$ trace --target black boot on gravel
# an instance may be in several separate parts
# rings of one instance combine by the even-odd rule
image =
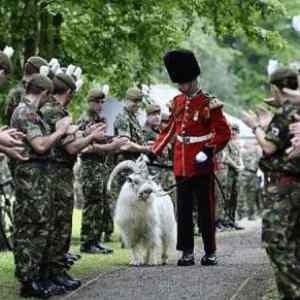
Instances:
[[[215,254],[209,254],[211,255],[206,255],[202,257],[201,261],[201,265],[206,266],[212,266],[217,265],[217,258]]]
[[[190,251],[184,251],[181,258],[178,260],[177,265],[180,266],[191,266],[195,264],[194,253]]]

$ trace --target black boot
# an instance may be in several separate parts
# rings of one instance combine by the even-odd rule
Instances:
[[[70,259],[74,261],[77,261],[81,259],[81,255],[72,253],[70,252],[69,252],[65,254],[65,257],[68,259]]]
[[[23,282],[22,284],[20,292],[20,296],[23,297],[31,297],[44,299],[48,299],[51,295],[50,291],[43,286],[42,281],[38,280],[33,280],[35,281]]]
[[[97,248],[101,250],[103,254],[111,254],[113,253],[113,249],[104,245],[99,242],[96,242],[95,244]]]
[[[80,251],[84,253],[95,254],[108,254],[111,252],[107,252],[109,251],[103,249],[98,246],[97,242],[93,241],[89,241],[81,245],[80,250]]]
[[[44,288],[48,290],[50,292],[51,296],[60,295],[67,293],[65,287],[58,285],[53,282],[49,279],[44,279],[46,280],[42,280],[41,282]]]
[[[217,265],[217,258],[215,254],[214,253],[212,254],[206,254],[206,255],[202,257],[201,261],[201,265],[206,266],[212,266]]]
[[[62,286],[67,290],[74,290],[80,287],[81,283],[80,280],[72,278],[70,275],[65,272],[62,272],[64,273],[58,275],[54,275],[50,277],[51,281],[52,281],[57,285]]]
[[[244,230],[245,228],[239,225],[237,224],[239,223],[233,222],[231,225],[233,229],[238,230]]]
[[[194,255],[193,251],[192,250],[190,251],[183,251],[182,257],[178,260],[177,265],[180,266],[191,266],[195,264]]]

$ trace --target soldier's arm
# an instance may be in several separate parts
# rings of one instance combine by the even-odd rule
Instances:
[[[151,152],[151,145],[142,145],[132,142],[130,142],[123,146],[122,146],[120,150],[123,151],[135,153],[147,153]]]
[[[65,135],[71,122],[70,118],[67,117],[62,119],[58,122],[59,124],[55,132],[47,136],[36,136],[31,138],[27,137],[28,141],[36,152],[39,154],[43,154],[47,152],[51,147]]]
[[[276,146],[273,142],[271,142],[266,139],[266,134],[262,128],[257,126],[254,132],[255,135],[258,143],[264,152],[268,155],[270,155],[276,152],[277,151],[277,147]]]
[[[24,148],[20,147],[7,147],[0,145],[0,152],[4,153],[9,157],[13,159],[24,161],[28,160],[29,159],[28,157],[23,155]]]
[[[70,154],[73,155],[78,153],[89,145],[95,140],[101,137],[105,137],[104,136],[105,123],[104,125],[98,124],[100,125],[96,127],[95,126],[93,130],[89,135],[85,136],[77,136],[73,141],[69,143],[64,146],[65,150]]]
[[[117,137],[113,139],[112,142],[104,144],[92,143],[94,144],[90,145],[83,150],[82,153],[92,153],[101,154],[107,152],[115,151],[119,151],[121,147],[127,144],[128,142],[128,138],[124,137]]]

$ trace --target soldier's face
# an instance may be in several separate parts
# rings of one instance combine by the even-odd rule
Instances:
[[[7,80],[7,76],[5,70],[2,70],[1,68],[0,73],[0,88]]]
[[[149,124],[153,126],[159,126],[161,122],[161,115],[159,110],[158,112],[156,112],[152,113],[147,116],[147,120],[148,124]]]
[[[195,80],[192,81],[187,83],[179,83],[178,85],[178,89],[184,94],[188,96],[190,96],[194,94],[197,90],[198,86],[197,88],[197,81]]]
[[[129,100],[128,103],[127,108],[128,106],[128,108],[131,112],[136,113],[138,112],[140,106],[140,102],[139,101],[135,101]]]
[[[96,112],[96,113],[100,113],[102,110],[104,102],[104,99],[102,99],[98,101],[93,101],[89,102],[90,108],[90,110]]]
[[[39,106],[41,107],[43,106],[49,101],[50,93],[50,92],[46,90],[42,92],[40,98]]]

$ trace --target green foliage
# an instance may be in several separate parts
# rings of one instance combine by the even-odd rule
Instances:
[[[163,67],[161,59],[165,51],[179,45],[190,36],[191,28],[197,18],[205,19],[200,30],[210,35],[209,31],[212,27],[218,38],[226,36],[239,37],[243,36],[252,41],[264,42],[270,47],[282,47],[283,41],[277,33],[260,21],[269,17],[276,18],[285,12],[284,8],[279,0],[249,0],[245,1],[237,0],[163,0],[159,1],[153,0],[140,1],[134,0],[91,0],[87,1],[77,0],[2,0],[0,10],[0,47],[8,44],[14,47],[16,51],[14,58],[16,69],[16,78],[20,78],[24,59],[35,54],[39,54],[46,58],[57,57],[66,65],[70,63],[82,65],[87,82],[106,82],[110,84],[112,93],[122,97],[127,87],[134,84],[149,83],[154,81],[153,75]],[[83,97],[79,94],[78,103],[74,108],[77,112],[83,105]],[[232,89],[230,81],[227,89]],[[222,84],[227,87],[227,81]],[[192,32],[193,37],[198,35]]]

